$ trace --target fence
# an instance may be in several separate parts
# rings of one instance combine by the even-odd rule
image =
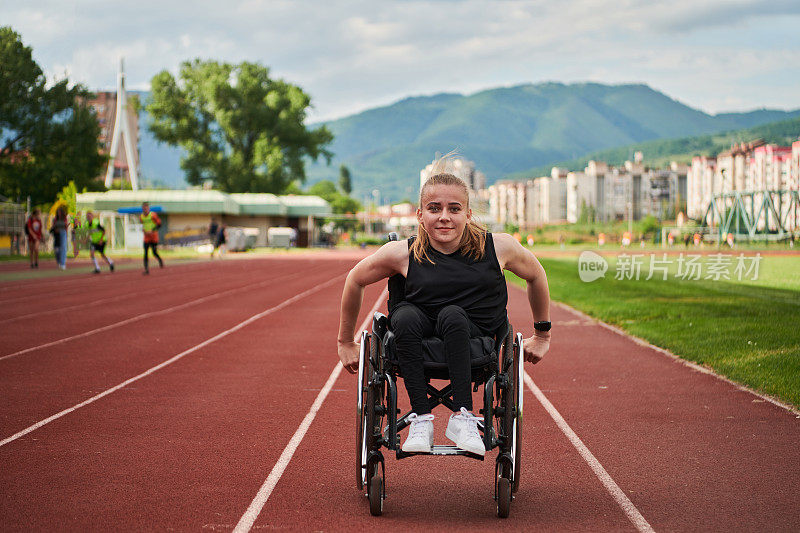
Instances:
[[[24,240],[24,227],[26,219],[26,211],[25,206],[8,202],[0,202],[0,255],[20,254],[22,251],[22,245]]]

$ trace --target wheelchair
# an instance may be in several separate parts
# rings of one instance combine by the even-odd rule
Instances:
[[[382,449],[395,452],[397,460],[416,455],[461,456],[484,461],[484,456],[459,449],[453,445],[434,445],[431,452],[402,452],[399,432],[408,426],[410,412],[404,414],[397,408],[398,390],[397,378],[402,377],[395,351],[394,335],[389,326],[389,318],[381,313],[374,313],[371,331],[362,331],[360,338],[357,397],[356,475],[358,490],[365,491],[372,516],[381,516],[386,495],[385,466]],[[507,318],[505,324],[493,337],[471,338],[470,345],[474,391],[483,385],[483,407],[479,412],[484,420],[477,422],[487,451],[498,449],[495,467],[494,490],[498,517],[505,518],[509,516],[511,504],[520,482],[520,458],[522,438],[523,390],[522,334],[515,335]],[[451,384],[439,390],[430,383],[431,379],[450,379],[441,338],[423,339],[424,363],[428,397],[432,406],[443,405],[452,410],[453,405]],[[400,274],[389,278],[389,314],[402,299],[406,279]]]

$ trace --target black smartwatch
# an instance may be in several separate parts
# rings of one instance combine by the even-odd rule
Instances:
[[[534,329],[541,332],[547,332],[551,330],[551,326],[552,326],[550,321],[540,321],[538,322],[534,322]]]

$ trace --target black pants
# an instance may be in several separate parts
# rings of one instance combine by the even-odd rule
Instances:
[[[163,266],[163,262],[157,252],[157,243],[150,243],[144,242],[144,254],[143,258],[144,264],[144,269],[148,271],[148,249],[151,247],[153,255],[158,261],[160,266]]]
[[[443,340],[453,394],[454,409],[458,412],[462,406],[472,411],[471,376],[471,362],[469,344],[469,339],[484,334],[469,318],[463,309],[455,305],[447,306],[441,310],[435,322],[431,321],[419,308],[408,302],[404,302],[392,311],[391,326],[396,338],[396,345],[398,360],[413,412],[420,414],[430,413],[423,364],[422,338],[437,336]]]

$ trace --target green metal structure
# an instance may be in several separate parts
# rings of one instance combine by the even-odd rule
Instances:
[[[798,222],[800,222],[800,197],[797,190],[762,190],[758,191],[736,191],[714,195],[702,218],[702,229],[707,239],[723,241],[730,232],[736,240],[759,241],[778,241],[787,240],[798,234]]]

